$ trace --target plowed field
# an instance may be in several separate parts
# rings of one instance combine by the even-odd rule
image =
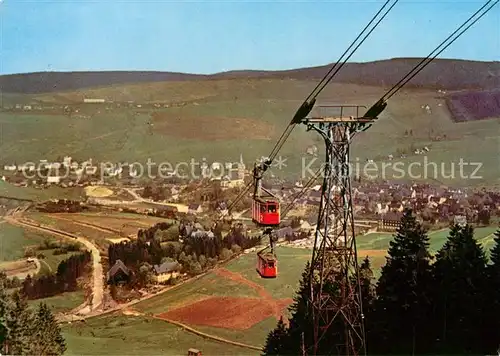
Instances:
[[[254,325],[267,318],[274,315],[275,310],[275,306],[260,299],[254,298],[213,297],[158,315],[158,317],[179,322],[184,324],[195,325],[200,325],[240,330],[245,330],[250,328]],[[289,305],[289,300],[282,300],[277,303],[282,309]]]

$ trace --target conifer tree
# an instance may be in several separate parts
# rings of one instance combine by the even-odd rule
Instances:
[[[26,300],[20,292],[14,292],[8,309],[7,318],[7,327],[9,331],[7,339],[5,352],[9,354],[20,355],[24,355],[29,354],[30,346],[32,339],[32,332],[33,316],[28,307]]]
[[[287,351],[288,331],[282,317],[278,321],[276,328],[270,332],[267,338],[264,350],[264,355],[284,355]]]
[[[7,277],[4,272],[0,272],[0,349],[1,353],[5,353],[4,348],[9,332],[7,324],[8,316],[8,300],[6,292],[6,288],[5,284]]]
[[[369,327],[367,346],[369,353],[388,353],[411,354],[426,352],[431,338],[428,324],[431,307],[431,301],[429,297],[431,284],[431,257],[428,251],[429,239],[421,224],[416,219],[408,208],[404,213],[400,225],[388,250],[388,257],[386,257],[386,264],[382,269],[380,278],[376,288],[377,299],[374,304],[374,308]]]
[[[438,252],[436,262],[433,266],[435,284],[435,322],[432,324],[438,327],[437,333],[439,342],[438,347],[438,352],[448,352],[461,354],[475,352],[483,353],[484,341],[484,308],[486,300],[484,293],[486,285],[486,257],[482,248],[474,238],[474,229],[469,225],[462,227],[454,224],[451,229],[448,239],[445,244]],[[490,354],[495,350],[489,350]]]
[[[365,315],[369,314],[375,297],[375,287],[373,283],[374,277],[373,272],[371,268],[371,264],[370,260],[367,255],[359,267],[359,273],[360,277],[361,289],[362,303]]]
[[[485,346],[491,350],[500,350],[500,300],[498,297],[498,293],[500,290],[500,230],[497,230],[494,235],[494,245],[490,252],[490,257],[491,263],[488,267],[488,281],[486,289],[486,296],[487,300],[486,304],[485,327]]]
[[[53,315],[47,305],[41,302],[37,310],[33,327],[34,331],[33,335],[34,341],[31,345],[30,354],[37,355],[61,355],[65,352],[66,348],[65,342],[61,334],[61,331]]]
[[[266,355],[293,355],[302,354],[302,348],[312,345],[313,339],[313,327],[309,304],[310,292],[309,282],[310,264],[308,260],[299,283],[299,288],[294,298],[294,301],[289,308],[291,315],[288,328],[286,331],[287,336],[283,336],[279,322],[276,329],[271,332],[268,336],[264,350]]]
[[[6,286],[7,278],[4,273],[0,273],[0,354],[25,355],[62,355],[66,349],[60,329],[53,315],[50,310],[46,305],[40,306],[36,315],[33,312],[28,306],[25,296],[17,290],[9,296],[6,292]]]

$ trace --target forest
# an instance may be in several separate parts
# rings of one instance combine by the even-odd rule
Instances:
[[[429,251],[429,238],[426,231],[410,210],[406,210],[390,247],[379,280],[375,284],[368,257],[359,266],[361,296],[367,355],[409,355],[438,354],[442,355],[495,354],[500,347],[500,301],[497,294],[500,289],[500,229],[495,233],[494,246],[489,253],[489,259],[483,247],[474,239],[474,230],[472,226],[452,225],[447,241],[434,257]],[[290,307],[291,317],[287,326],[282,319],[267,337],[264,355],[287,355],[310,354],[314,344],[313,340],[312,309],[307,305],[311,288],[317,288],[317,281],[310,282],[307,265],[294,301]],[[343,348],[346,338],[343,323],[336,319],[318,345],[318,354],[346,354]],[[335,280],[329,280],[324,287],[332,297],[340,292]]]

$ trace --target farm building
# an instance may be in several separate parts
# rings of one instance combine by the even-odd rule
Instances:
[[[154,276],[153,278],[156,283],[163,283],[169,280],[173,277],[174,278],[178,276],[180,269],[180,265],[176,262],[165,262],[165,263],[158,265],[154,265],[153,269],[154,271]]]
[[[200,204],[190,204],[188,207],[188,213],[190,214],[194,214],[203,212],[203,210]]]
[[[123,283],[128,281],[130,277],[130,271],[121,260],[117,260],[114,265],[110,268],[107,274],[107,280],[108,284],[114,284]]]

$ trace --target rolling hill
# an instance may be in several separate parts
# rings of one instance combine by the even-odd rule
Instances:
[[[204,75],[168,72],[124,71],[89,72],[45,72],[5,75],[0,76],[0,93],[11,93],[34,94],[75,90],[95,87],[122,84],[174,81],[192,81],[222,79],[262,78],[283,78],[301,80],[320,79],[327,72],[331,65],[276,71],[243,70]],[[450,90],[470,88],[490,89],[499,87],[500,69],[500,62],[484,62],[450,59],[437,59],[408,84],[415,87],[437,88]],[[395,84],[398,80],[420,62],[422,58],[398,58],[393,59],[362,63],[347,63],[337,76],[334,82],[376,86],[387,86]]]
[[[0,112],[2,164],[56,159],[68,154],[78,161],[92,157],[97,162],[140,162],[145,166],[148,159],[156,163],[166,162],[175,167],[176,163],[202,160],[222,162],[237,161],[242,154],[248,166],[257,158],[269,153],[301,102],[317,83],[317,78],[324,74],[326,68],[317,67],[280,72],[238,71],[205,76],[171,73],[143,75],[139,72],[85,73],[46,73],[43,82],[41,74],[24,74],[0,77],[4,90],[16,90],[24,92],[4,95],[4,100],[15,102],[40,102],[73,107],[73,114],[62,111],[43,111]],[[500,183],[498,168],[499,126],[496,114],[488,112],[488,120],[471,120],[480,116],[469,115],[466,122],[455,123],[448,104],[451,96],[468,91],[473,88],[491,89],[498,85],[499,62],[476,62],[453,60],[438,60],[413,79],[413,87],[406,88],[391,99],[387,108],[369,131],[359,134],[353,144],[352,159],[361,174],[367,159],[390,165],[379,166],[378,177],[393,178],[395,172],[387,158],[392,155],[406,167],[415,162],[420,162],[419,168],[413,168],[411,180],[427,180],[456,185],[496,185]],[[362,64],[350,63],[318,98],[320,103],[352,104],[370,106],[418,60],[414,59],[396,59]],[[309,175],[305,169],[313,158],[305,153],[308,147],[317,146],[321,152],[322,143],[318,135],[298,126],[280,152],[287,160],[287,165],[273,174],[305,179]],[[83,104],[83,97],[103,98],[116,102],[134,101],[133,105]],[[424,155],[415,155],[414,151],[426,147],[430,150]],[[482,167],[473,179],[469,175],[479,163]],[[459,160],[471,163],[460,173]],[[448,88],[446,94],[436,88]]]

